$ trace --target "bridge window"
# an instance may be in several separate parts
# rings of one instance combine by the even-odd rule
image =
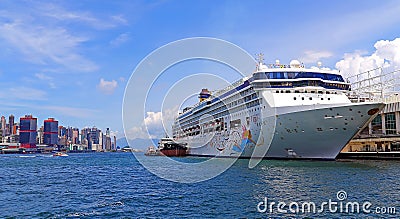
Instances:
[[[260,72],[258,72],[253,75],[254,80],[261,79],[287,79],[308,78],[319,78],[325,80],[343,82],[345,82],[341,75],[331,74],[327,73],[311,72],[264,72],[266,73]]]

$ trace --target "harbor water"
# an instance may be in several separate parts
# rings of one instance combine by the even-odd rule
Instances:
[[[54,157],[40,154],[24,155],[17,154],[0,155],[0,218],[173,218],[398,218],[400,209],[400,161],[351,160],[335,161],[307,161],[265,160],[253,169],[248,169],[248,160],[239,160],[225,172],[215,178],[199,183],[189,184],[172,182],[162,179],[146,170],[131,153],[90,153],[86,154],[72,154],[68,157]],[[346,211],[343,206],[349,202],[362,204],[367,202],[371,204],[367,211]],[[316,204],[318,212],[302,211],[301,206],[304,202]],[[186,158],[175,158],[187,162],[197,162],[205,158],[184,157]],[[322,203],[337,202],[336,209],[328,209],[328,205],[321,211]],[[162,167],[163,161],[167,157],[150,157]],[[287,204],[282,210],[277,208],[278,202]],[[194,174],[204,174],[208,169],[204,170]],[[298,208],[294,205],[289,203],[298,203]],[[277,204],[271,206],[272,201]]]

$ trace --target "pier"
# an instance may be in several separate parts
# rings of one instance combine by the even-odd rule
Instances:
[[[364,159],[400,159],[400,91],[398,91],[400,86],[400,70],[380,68],[378,68],[358,74],[349,78],[352,82],[352,95],[358,98],[353,98],[354,101],[375,101],[384,102],[386,105],[379,115],[370,122],[345,146],[337,158]]]

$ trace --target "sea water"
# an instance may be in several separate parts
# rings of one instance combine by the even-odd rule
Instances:
[[[225,172],[214,178],[203,182],[190,184],[171,182],[158,177],[143,167],[131,153],[88,153],[84,154],[69,154],[69,157],[55,157],[37,154],[33,155],[0,155],[0,218],[12,217],[19,218],[380,218],[398,218],[400,210],[400,161],[345,160],[339,161],[311,161],[265,160],[253,169],[248,169],[248,159],[239,160]],[[186,162],[201,162],[203,158],[174,158]],[[166,157],[150,157],[164,169],[163,162]],[[371,204],[367,209],[362,209],[364,203]],[[205,169],[195,174],[203,174],[209,170]],[[357,211],[355,203],[360,207]],[[314,210],[310,204],[315,204]]]

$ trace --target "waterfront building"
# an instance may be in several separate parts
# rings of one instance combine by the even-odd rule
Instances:
[[[89,143],[88,139],[89,139],[90,128],[85,127],[85,129],[84,127],[81,131],[81,139],[80,141],[85,144],[88,145]]]
[[[72,131],[72,144],[78,144],[80,143],[79,138],[79,129],[77,128],[73,128]]]
[[[0,129],[0,142],[3,143],[5,142],[5,136],[3,136],[3,131],[4,130]]]
[[[25,115],[25,117],[21,117],[20,119],[19,134],[20,135],[19,140],[20,146],[23,148],[36,148],[37,127],[37,118],[35,118],[31,115]]]
[[[112,146],[111,144],[110,129],[108,128],[107,127],[105,135],[103,135],[103,149],[107,151],[111,151]]]
[[[44,130],[43,135],[44,139],[43,143],[47,145],[52,146],[57,145],[58,141],[58,121],[53,118],[49,118],[46,120],[44,120]]]
[[[59,136],[58,141],[57,145],[58,143],[58,145],[63,147],[65,146],[69,146],[71,143],[67,141],[67,140],[66,136]]]
[[[19,135],[19,123],[14,123],[13,130],[13,134],[15,135]]]
[[[37,131],[37,139],[36,143],[40,145],[43,144],[44,140],[44,128],[42,125]]]
[[[400,94],[399,90],[400,78],[400,71],[390,67],[380,67],[349,77],[352,82],[352,92],[357,99],[363,101],[367,101],[372,100],[384,102],[386,105],[376,117],[371,121],[345,146],[341,152],[344,153],[351,154],[355,152],[367,152],[358,154],[371,154],[370,152],[384,156],[387,154],[391,156],[398,153],[400,154]]]
[[[2,135],[3,137],[6,136],[6,120],[4,116],[2,116],[1,119],[1,125]]]
[[[89,135],[91,140],[93,144],[99,144],[99,142],[101,130],[96,128],[97,127],[94,127],[90,129]]]
[[[113,137],[114,137],[114,144],[112,146],[112,150],[116,150],[117,146],[117,142],[115,134]]]
[[[60,137],[65,136],[66,136],[67,132],[67,129],[63,126],[59,126],[58,129],[58,134]]]
[[[5,143],[12,143],[14,144],[19,142],[19,135],[8,135],[10,136],[6,136],[4,137],[2,142]]]
[[[5,135],[5,136],[9,136],[11,133],[10,129],[10,125],[8,124],[6,124]]]
[[[97,151],[101,151],[102,149],[102,141],[101,130],[95,127],[91,127],[93,128],[83,128],[81,131],[81,141],[84,145],[86,143],[88,150]]]
[[[9,117],[9,125],[10,135],[15,135],[16,133],[14,131],[14,115],[11,114]]]
[[[346,145],[342,152],[389,152],[400,151],[400,95],[394,95],[387,99],[385,108],[381,112],[378,116],[373,119],[367,126]]]

